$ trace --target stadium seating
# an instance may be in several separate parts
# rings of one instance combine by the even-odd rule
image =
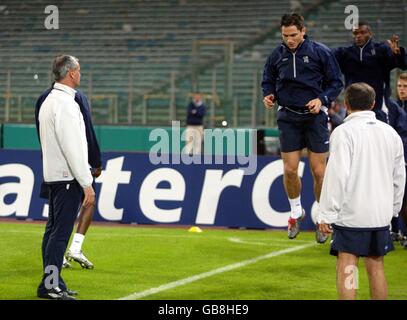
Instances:
[[[2,66],[0,73],[0,121],[33,122],[33,106],[36,98],[51,82],[50,64],[54,56],[61,53],[70,53],[80,58],[82,70],[81,89],[91,98],[95,123],[124,123],[158,125],[168,124],[171,119],[170,105],[172,97],[177,119],[184,120],[188,94],[195,90],[219,97],[220,103],[214,107],[217,120],[226,119],[231,125],[242,126],[273,124],[273,113],[264,113],[261,103],[260,79],[263,66],[268,53],[280,40],[278,25],[280,16],[296,7],[306,15],[310,35],[314,38],[333,46],[346,43],[349,32],[343,28],[344,17],[343,8],[353,1],[343,0],[338,2],[318,0],[295,1],[275,0],[256,0],[252,1],[236,0],[225,1],[173,0],[128,1],[120,0],[102,2],[94,0],[53,1],[59,10],[59,30],[46,30],[43,23],[47,15],[44,10],[49,3],[42,0],[15,1],[3,0],[0,6],[0,62]],[[373,23],[380,39],[388,38],[393,31],[403,36],[406,14],[395,1],[359,0],[358,5],[364,17]],[[193,42],[197,40],[225,40],[234,42],[232,78],[232,90],[227,97],[226,82],[225,45],[204,45],[200,47],[198,62],[193,54]],[[197,68],[198,80],[195,87],[192,82],[192,65]],[[175,90],[171,90],[171,74],[174,78]],[[256,110],[256,119],[252,115],[252,110]],[[209,98],[208,105],[213,104]]]

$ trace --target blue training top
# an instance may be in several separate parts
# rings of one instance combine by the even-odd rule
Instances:
[[[306,109],[305,105],[311,100],[319,98],[324,106],[329,107],[331,102],[335,100],[343,88],[340,69],[338,64],[333,54],[329,48],[322,44],[311,40],[306,36],[294,53],[283,43],[278,47],[274,49],[267,60],[264,68],[262,86],[264,96],[273,94],[280,105],[297,109]]]
[[[364,82],[368,84],[375,90],[376,96],[375,106],[373,110],[379,120],[386,121],[382,118],[385,116],[381,110],[384,96],[386,100],[391,96],[390,77],[390,73],[393,68],[407,69],[407,57],[404,48],[400,47],[400,55],[394,55],[390,47],[385,43],[377,43],[371,39],[361,48],[354,44],[347,47],[339,47],[333,51],[338,62],[345,79],[345,87],[357,82]]]
[[[202,125],[203,123],[203,117],[205,116],[206,112],[206,107],[202,102],[202,105],[198,106],[197,106],[192,102],[190,102],[187,109],[187,119],[186,121],[187,125]]]
[[[402,105],[392,99],[389,99],[387,104],[388,112],[388,122],[395,130],[400,136],[402,140],[404,148],[404,157],[407,164],[407,113],[402,107]]]

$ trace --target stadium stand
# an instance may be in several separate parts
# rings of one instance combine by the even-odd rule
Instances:
[[[207,117],[209,124],[216,125],[225,118],[231,126],[270,126],[274,125],[273,112],[265,115],[261,104],[259,83],[264,62],[271,49],[281,41],[278,26],[280,16],[284,13],[296,9],[306,15],[310,34],[313,38],[332,46],[346,43],[350,33],[343,26],[344,17],[343,8],[353,1],[345,0],[338,1],[308,0],[304,1],[266,0],[245,1],[241,0],[224,1],[172,0],[128,1],[120,0],[101,2],[94,0],[53,1],[59,10],[59,30],[46,30],[43,23],[47,15],[44,10],[48,3],[41,0],[18,1],[4,0],[0,7],[0,62],[2,66],[0,73],[0,122],[33,122],[33,104],[39,93],[51,84],[50,63],[55,55],[62,53],[73,54],[81,59],[82,79],[81,89],[91,98],[95,123],[121,124],[166,125],[175,118],[183,121],[189,93],[198,90],[206,94],[208,106],[213,104],[213,117]],[[394,32],[405,38],[406,6],[392,1],[374,1],[360,0],[358,6],[364,17],[374,24],[378,38],[385,39]],[[201,41],[199,50],[193,51],[195,41]],[[233,42],[233,54],[227,54],[229,44]]]

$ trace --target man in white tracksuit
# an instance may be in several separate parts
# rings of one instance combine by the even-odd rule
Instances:
[[[365,265],[368,273],[371,295],[371,299],[387,299],[387,285],[384,272],[384,255],[394,249],[391,239],[389,227],[393,216],[397,216],[402,204],[406,176],[402,140],[395,130],[388,125],[376,119],[372,110],[375,100],[375,92],[370,86],[364,83],[355,83],[348,87],[345,94],[345,103],[350,114],[344,121],[332,134],[330,144],[330,155],[323,183],[318,220],[321,232],[328,234],[333,231],[333,240],[331,244],[331,254],[337,256],[337,287],[339,299],[355,299],[357,286],[357,267],[359,257],[365,257]]]
[[[48,185],[49,215],[42,243],[43,269],[44,273],[40,284],[37,290],[37,296],[41,298],[61,300],[74,300],[75,291],[69,290],[61,276],[63,258],[81,203],[84,208],[94,207],[95,203],[95,195],[92,185],[93,179],[89,169],[87,144],[85,126],[79,106],[75,101],[75,89],[80,83],[80,65],[77,58],[67,55],[63,55],[55,58],[53,65],[53,72],[56,82],[52,90],[43,103],[39,115],[39,128],[42,156],[44,182]]]

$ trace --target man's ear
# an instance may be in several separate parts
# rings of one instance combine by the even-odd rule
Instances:
[[[344,99],[344,104],[347,110],[350,111],[351,109],[347,101],[345,100]]]
[[[371,106],[369,110],[372,110],[373,109],[375,105],[375,101],[374,101]]]

